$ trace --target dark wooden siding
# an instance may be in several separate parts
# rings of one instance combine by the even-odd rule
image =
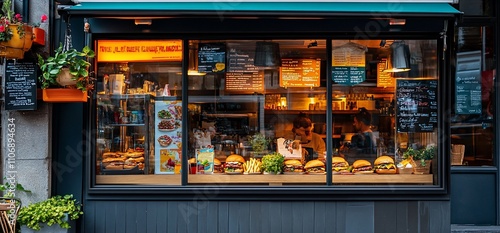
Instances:
[[[177,201],[89,201],[85,203],[84,232],[89,233],[191,233],[199,232],[210,233],[300,233],[305,232],[320,233],[352,233],[399,233],[406,232],[413,233],[450,232],[450,205],[448,201],[389,201],[329,202],[319,201],[315,202],[293,201],[198,201],[189,202]]]

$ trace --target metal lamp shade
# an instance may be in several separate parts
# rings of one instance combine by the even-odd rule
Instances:
[[[269,67],[277,67],[281,66],[281,61],[279,45],[278,43],[270,42],[256,42],[256,47],[254,61],[254,65],[256,66]]]
[[[386,68],[383,72],[405,72],[411,70],[410,65],[410,53],[409,46],[402,42],[395,42],[390,46],[391,48],[391,52],[389,56],[389,58],[386,64]]]

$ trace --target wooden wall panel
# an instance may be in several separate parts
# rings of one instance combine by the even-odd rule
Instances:
[[[352,232],[397,233],[401,232],[414,233],[450,232],[450,203],[445,201],[366,201],[346,202],[320,201],[314,202],[292,201],[187,201],[178,202],[172,201],[87,201],[84,206],[85,211],[83,232],[90,233],[147,233],[151,232],[184,233],[204,232],[211,233],[281,233],[309,232],[318,233],[348,233]]]

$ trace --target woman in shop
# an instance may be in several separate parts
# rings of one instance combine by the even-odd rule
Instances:
[[[293,126],[292,131],[295,135],[295,140],[299,140],[303,149],[303,161],[306,162],[316,158],[324,160],[324,153],[326,150],[326,146],[324,141],[320,135],[316,133],[312,132],[312,123],[311,119],[307,117],[304,113],[300,113],[293,121]]]

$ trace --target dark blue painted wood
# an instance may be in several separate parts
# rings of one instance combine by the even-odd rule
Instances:
[[[86,233],[145,233],[154,232],[171,233],[210,232],[223,233],[289,233],[302,232],[325,233],[348,233],[352,232],[375,233],[404,233],[450,232],[449,201],[416,201],[342,202],[323,201],[313,202],[285,201],[223,201],[215,202],[187,201],[183,202],[165,201],[89,201],[85,206],[85,216],[84,221]]]
[[[461,174],[457,173],[451,175],[451,189],[450,193],[451,205],[451,223],[458,224],[495,225],[497,217],[496,212],[497,203],[495,185],[488,185],[498,183],[495,178],[496,174],[492,172],[490,173],[482,173],[478,174],[466,173]]]
[[[367,233],[374,232],[374,206],[373,202],[354,202],[346,204],[346,233],[355,233],[360,232]]]

